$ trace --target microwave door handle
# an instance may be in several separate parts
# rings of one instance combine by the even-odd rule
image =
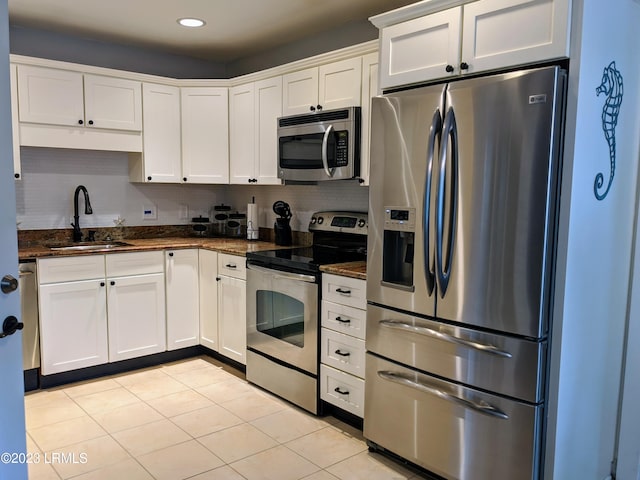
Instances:
[[[328,140],[332,130],[333,130],[333,125],[329,125],[326,130],[323,137],[322,146],[322,159],[324,170],[328,177],[332,177],[336,168],[329,168],[328,161]]]

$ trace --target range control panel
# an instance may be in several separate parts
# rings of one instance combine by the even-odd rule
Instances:
[[[368,217],[367,213],[361,212],[337,211],[325,211],[321,212],[317,212],[313,214],[309,224],[309,231],[320,231],[335,232],[350,233],[366,235],[368,227]]]

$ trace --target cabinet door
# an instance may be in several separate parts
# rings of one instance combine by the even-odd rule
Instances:
[[[282,116],[282,76],[255,82],[254,86],[255,94],[255,144],[256,178],[258,184],[282,184],[282,180],[277,177],[278,156],[277,119]]]
[[[319,85],[318,101],[323,110],[327,110],[355,106],[360,106],[361,102],[362,62],[362,57],[356,57],[320,66],[318,75]]]
[[[218,351],[218,296],[217,271],[218,253],[213,251],[201,249],[199,252],[199,303],[200,335],[200,344],[215,351]]]
[[[305,113],[309,113],[317,108],[318,102],[318,67],[312,68],[288,74],[283,76],[283,116]]]
[[[363,56],[362,62],[362,89],[361,112],[361,122],[360,177],[362,181],[361,185],[365,186],[369,186],[369,173],[370,159],[369,155],[370,149],[370,141],[371,119],[370,115],[371,107],[371,98],[378,95],[378,79],[379,67],[378,69],[379,56],[377,52]]]
[[[42,375],[48,375],[101,364],[108,363],[107,316],[104,279],[39,285],[40,340],[42,365]]]
[[[111,77],[86,74],[84,78],[85,118],[85,126],[92,128],[99,128],[121,130],[142,131],[142,95],[141,82]]]
[[[225,184],[229,182],[228,89],[215,87],[192,87],[181,89],[182,111],[182,146],[183,180],[190,183],[217,184]]]
[[[246,362],[246,281],[221,275],[218,284],[218,297],[219,347],[218,351],[223,355],[244,365]]]
[[[188,250],[177,250],[165,252],[166,258],[165,270],[166,280],[167,328],[167,349],[172,350],[199,344],[199,294],[198,271],[198,249],[192,249]]]
[[[12,131],[13,154],[14,174],[14,179],[21,179],[20,143],[18,110],[18,98],[17,75],[17,66],[11,63],[10,68],[11,105]]]
[[[468,63],[468,69],[462,73],[470,73],[524,64],[569,56],[569,12],[570,2],[558,0],[484,0],[464,5],[464,13],[461,61]]]
[[[143,146],[143,160],[144,168],[140,180],[151,182],[178,183],[181,181],[181,149],[180,88],[171,86],[144,83],[143,88],[143,121],[144,125]]]
[[[462,7],[456,7],[447,10],[397,24],[382,29],[381,36],[380,69],[380,85],[382,89],[450,76],[459,73],[460,43],[462,15]]]
[[[76,126],[84,124],[83,78],[81,73],[33,66],[19,65],[17,73],[18,79],[18,93],[19,115],[20,122],[26,122]]]
[[[155,274],[107,278],[107,289],[109,361],[113,362],[165,351],[166,343],[164,273]]]
[[[229,123],[230,155],[229,159],[231,184],[244,184],[253,183],[255,176],[255,135],[254,112],[255,105],[254,90],[254,83],[234,87],[229,90]]]

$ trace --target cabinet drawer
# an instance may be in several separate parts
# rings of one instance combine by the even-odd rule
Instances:
[[[106,272],[108,277],[149,274],[164,272],[164,259],[162,251],[153,251],[149,252],[139,252],[112,254],[106,256]]]
[[[335,303],[346,305],[364,310],[366,309],[366,281],[357,279],[330,274],[323,274],[323,278],[322,283],[323,287],[322,298]]]
[[[355,415],[362,418],[364,413],[364,396],[365,382],[361,379],[335,369],[321,363],[320,370],[320,395],[321,399]]]
[[[38,259],[37,263],[39,284],[86,280],[105,278],[105,255],[85,255],[60,258],[56,258]]]
[[[339,332],[364,340],[366,331],[366,311],[324,300],[322,302],[322,311],[321,326]]]
[[[246,258],[241,256],[218,253],[218,274],[240,279],[245,280],[246,278]]]
[[[361,378],[364,378],[365,362],[365,341],[324,328],[321,328],[321,362]]]

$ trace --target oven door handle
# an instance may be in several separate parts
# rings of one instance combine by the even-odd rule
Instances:
[[[304,281],[310,283],[316,283],[316,277],[312,275],[309,275],[282,271],[258,266],[250,264],[248,264],[246,269],[266,274],[271,275],[277,278],[281,278],[291,280],[295,280]]]
[[[332,177],[335,171],[335,167],[330,169],[328,163],[328,140],[332,130],[333,130],[333,125],[330,124],[327,128],[324,134],[322,144],[322,159],[324,170],[328,177]]]

